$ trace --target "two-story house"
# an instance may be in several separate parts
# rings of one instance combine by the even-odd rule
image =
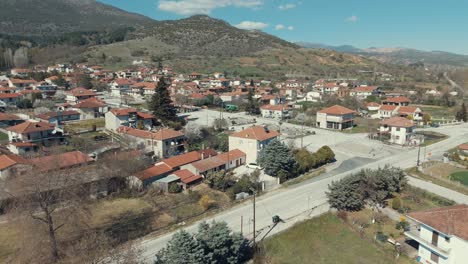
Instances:
[[[85,100],[84,100],[74,105],[73,106],[73,110],[74,109],[80,113],[80,119],[84,120],[88,119],[92,119],[96,118],[103,117],[106,112],[107,114],[108,108],[108,107],[106,103],[96,98],[90,98]]]
[[[131,80],[127,79],[120,78],[115,80],[110,84],[111,92],[111,94],[114,96],[120,96],[127,93],[130,89],[133,83]]]
[[[61,141],[63,141],[63,135],[59,132],[55,130],[55,126],[52,124],[44,122],[36,122],[26,121],[26,122],[7,128],[10,143],[8,147],[10,151],[16,154],[22,154],[29,151],[34,150],[40,145],[49,146],[54,143]]]
[[[206,175],[211,172],[214,172],[223,170],[227,171],[228,170],[234,169],[246,163],[246,154],[239,149],[235,149],[229,151],[225,153],[219,154],[215,156],[182,166],[182,169],[185,169],[191,172],[195,175]]]
[[[93,91],[82,87],[78,87],[69,91],[66,96],[66,101],[71,104],[75,104],[79,102],[80,101],[91,98],[96,97],[96,93]]]
[[[232,150],[238,149],[246,154],[246,163],[256,163],[261,150],[269,144],[273,140],[279,137],[280,134],[276,131],[269,130],[267,127],[258,126],[254,126],[243,130],[239,132],[234,133],[229,136],[229,149]]]
[[[418,262],[429,264],[459,264],[466,263],[468,259],[468,205],[464,204],[446,207],[430,209],[423,211],[412,212],[408,214],[408,218],[416,222],[416,226],[411,226],[409,231],[404,232],[407,239],[416,241],[418,245]]]
[[[47,122],[56,126],[63,125],[63,122],[80,120],[80,113],[76,111],[71,110],[69,111],[65,111],[49,112],[38,115],[36,117],[42,121]]]
[[[262,105],[260,108],[262,117],[269,118],[274,118],[281,119],[288,118],[290,117],[289,110],[290,112],[290,108],[288,105],[282,104],[275,105],[269,104],[265,105]]]
[[[355,111],[339,105],[334,105],[334,106],[318,111],[317,114],[316,121],[317,127],[327,129],[343,130],[348,128],[352,128],[354,125],[354,117]]]
[[[406,97],[402,96],[398,96],[396,97],[392,97],[388,98],[382,102],[383,105],[387,105],[404,106],[408,106],[411,102],[411,100]]]
[[[119,127],[123,126],[135,128],[139,127],[143,127],[149,130],[152,126],[154,116],[151,114],[138,111],[133,108],[116,108],[112,109],[105,114],[106,125],[106,129],[116,131]]]
[[[350,91],[350,95],[361,99],[364,99],[370,96],[378,96],[380,93],[380,88],[377,86],[360,86],[355,88]]]
[[[389,142],[393,144],[404,145],[419,145],[422,139],[417,138],[414,130],[416,126],[413,121],[403,117],[396,116],[380,121],[380,133],[389,135]]]
[[[135,141],[137,146],[149,152],[153,152],[156,157],[161,158],[168,158],[172,156],[182,154],[185,150],[185,145],[186,139],[184,134],[178,131],[172,129],[168,129],[164,128],[160,130],[155,132],[142,130],[123,126],[119,128],[118,127],[117,132],[125,137]]]

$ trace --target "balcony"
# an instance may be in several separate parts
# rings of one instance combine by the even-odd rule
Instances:
[[[444,258],[448,258],[450,254],[450,249],[448,250],[443,249],[431,243],[431,242],[424,239],[420,236],[420,232],[416,229],[415,230],[414,228],[409,231],[407,231],[404,233],[407,238],[412,239],[416,241],[421,245],[433,251],[439,255]]]

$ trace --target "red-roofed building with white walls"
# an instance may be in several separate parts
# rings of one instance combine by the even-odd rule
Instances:
[[[316,120],[317,124],[317,127],[327,129],[343,130],[348,128],[352,128],[354,125],[354,117],[355,111],[339,105],[336,105],[331,107],[318,111]]]
[[[238,149],[246,154],[246,163],[256,163],[258,157],[261,150],[265,147],[273,140],[279,137],[280,134],[276,131],[269,130],[267,127],[257,126],[252,126],[254,127],[247,128],[239,132],[234,133],[229,136],[229,149],[232,150]]]
[[[422,143],[423,139],[417,137],[414,130],[416,126],[413,121],[403,117],[392,117],[388,119],[381,121],[380,126],[380,133],[389,135],[389,141],[391,144],[404,145],[418,145]]]
[[[137,128],[138,123],[140,122],[142,126],[147,129],[151,129],[153,122],[154,115],[138,111],[133,108],[116,108],[112,109],[105,114],[106,125],[106,129],[116,131],[119,127],[124,126],[128,127]]]

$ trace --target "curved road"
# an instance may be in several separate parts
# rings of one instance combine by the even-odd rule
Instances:
[[[286,221],[273,230],[269,235],[276,233],[291,226],[296,222],[329,210],[325,193],[330,183],[365,168],[377,168],[387,164],[403,168],[407,168],[415,166],[418,152],[417,148],[409,149],[395,148],[386,156],[381,156],[375,159],[355,158],[343,162],[336,168],[316,178],[288,188],[282,188],[264,195],[257,199],[256,212],[256,226],[259,231],[258,237],[262,236],[271,223],[272,215],[278,215]],[[233,231],[241,232],[241,215],[243,219],[243,232],[246,237],[252,237],[251,229],[252,207],[251,201],[247,201],[235,207],[222,212],[215,216],[203,220],[206,221],[226,221]],[[437,131],[450,135],[448,139],[427,147],[427,152],[432,152],[432,156],[441,156],[446,150],[457,146],[468,141],[468,123],[459,126],[438,128]],[[174,231],[158,237],[147,236],[139,241],[142,251],[142,260],[148,263],[152,263],[157,252],[166,245],[174,233]],[[461,203],[468,204],[468,196],[456,192],[434,184],[410,177],[409,183],[413,185]],[[200,221],[184,228],[190,232],[195,232]],[[317,210],[309,210],[316,206]],[[364,135],[361,140],[366,140]]]

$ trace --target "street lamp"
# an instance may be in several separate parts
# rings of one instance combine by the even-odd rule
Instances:
[[[253,193],[253,247],[255,251],[256,245],[256,197],[257,191],[255,189],[251,188],[250,189]]]

